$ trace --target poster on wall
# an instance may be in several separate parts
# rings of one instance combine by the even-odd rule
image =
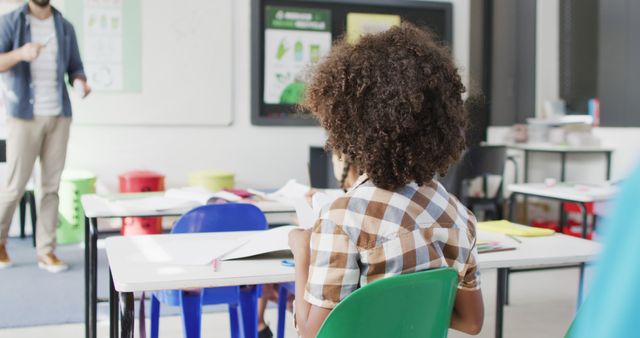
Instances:
[[[331,11],[323,9],[286,7],[277,6],[266,6],[265,11],[266,17],[264,70],[264,92],[263,101],[267,104],[296,104],[301,101],[304,91],[304,83],[305,73],[311,65],[319,61],[321,57],[327,53],[331,47],[332,42],[331,25]]]
[[[351,43],[356,43],[362,35],[378,33],[385,31],[393,26],[401,25],[401,17],[398,15],[361,13],[349,13],[347,16],[347,40]]]
[[[123,0],[85,0],[83,20],[84,37],[83,60],[89,82],[95,90],[104,91],[119,91],[123,89],[123,79],[124,75],[123,58]]]

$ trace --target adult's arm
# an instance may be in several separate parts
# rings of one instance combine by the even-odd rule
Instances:
[[[84,71],[84,67],[81,58],[79,48],[75,31],[72,25],[69,23],[70,47],[70,57],[67,72],[68,76],[69,84],[73,86],[73,80],[79,79],[86,83],[87,78]]]
[[[13,37],[13,31],[9,16],[6,15],[0,18],[0,72],[4,72],[9,70],[22,61],[26,61],[29,62],[37,58],[42,47],[42,45],[37,43],[27,43],[21,47],[16,49],[12,49]]]

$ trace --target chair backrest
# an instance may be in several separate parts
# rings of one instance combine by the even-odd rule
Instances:
[[[317,338],[345,338],[357,337],[380,338],[394,337],[399,338],[428,337],[435,338],[447,336],[458,280],[457,272],[451,268],[444,268],[401,275],[382,279],[367,285],[357,290],[348,296],[332,310],[319,331]]]
[[[267,221],[261,210],[255,205],[243,203],[228,203],[226,204],[210,204],[194,208],[185,214],[177,221],[172,230],[172,233],[218,232],[235,231],[265,230],[269,227]]]
[[[486,181],[486,177],[492,175],[499,176],[503,176],[507,157],[506,154],[507,150],[505,146],[483,145],[484,146],[472,147],[466,151],[459,163],[452,167],[445,180],[446,184],[443,183],[449,192],[460,198],[464,198],[463,182],[479,177],[485,178],[483,185],[486,185]],[[483,190],[487,195],[486,186],[483,186]]]

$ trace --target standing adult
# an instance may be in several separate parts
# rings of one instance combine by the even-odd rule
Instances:
[[[6,250],[8,232],[16,206],[24,192],[26,184],[31,175],[36,158],[40,158],[41,170],[41,197],[36,228],[36,241],[39,267],[51,272],[65,271],[69,267],[54,254],[58,219],[58,190],[62,171],[64,167],[71,120],[71,106],[65,80],[65,74],[70,84],[82,91],[83,98],[92,90],[87,84],[73,26],[51,5],[49,0],[30,0],[27,4],[10,13],[0,17],[0,70],[3,74],[5,88],[4,97],[7,114],[7,174],[0,192],[0,269],[12,266]]]

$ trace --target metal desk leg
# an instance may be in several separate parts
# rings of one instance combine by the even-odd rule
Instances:
[[[85,298],[85,338],[90,338],[90,305],[90,276],[89,272],[90,250],[90,230],[89,219],[85,216],[84,242],[84,276]]]
[[[503,268],[499,268],[497,271],[497,281],[496,304],[495,332],[495,338],[503,338],[503,326],[505,295],[505,290],[507,274],[507,269]]]
[[[585,267],[586,267],[585,263],[581,263],[580,265],[579,276],[579,280],[578,297],[577,302],[576,309],[577,311],[582,303],[584,288],[584,281]]]
[[[524,183],[528,183],[529,179],[529,163],[528,165],[529,159],[529,155],[530,155],[528,150],[524,150],[524,164],[523,162],[524,170]]]
[[[586,204],[587,203],[581,202],[579,205],[581,209],[582,217],[582,238],[586,239],[587,238],[588,230],[588,210]]]
[[[564,152],[562,152],[560,153],[561,157],[561,171],[560,180],[561,182],[565,182],[566,178],[566,155],[568,155]]]
[[[98,251],[97,244],[98,231],[97,228],[97,218],[90,218],[90,264],[89,268],[90,282],[90,312],[89,310],[90,318],[90,337],[93,338],[97,337],[97,262]]]
[[[559,203],[559,226],[560,232],[563,232],[564,227],[566,223],[566,214],[564,210],[564,206],[565,202],[561,201]],[[561,165],[560,182],[565,182],[566,180],[566,159],[567,155],[564,151],[560,153],[561,157]]]
[[[511,193],[509,197],[509,205],[507,219],[508,220],[512,222],[515,220],[516,204],[516,198],[517,194],[515,193]]]
[[[257,338],[257,310],[258,288],[257,286],[248,286],[244,287],[241,287],[240,296],[239,300],[242,314],[242,323],[244,334],[244,338]]]
[[[120,336],[122,338],[134,338],[134,323],[135,319],[134,312],[134,297],[133,293],[129,292],[123,292],[119,294],[120,306],[120,313],[122,321],[122,324]]]
[[[117,338],[118,336],[119,317],[118,308],[118,294],[115,289],[113,280],[111,270],[109,270],[109,282],[110,286],[109,297],[109,304],[110,326],[110,338]]]
[[[609,151],[605,153],[606,155],[606,179],[609,180],[611,179],[611,161],[612,153]]]
[[[509,305],[509,301],[510,297],[509,294],[510,286],[509,288],[510,274],[510,270],[507,268],[503,270],[505,275],[504,280],[504,285],[503,289],[504,293],[504,300],[503,305]],[[515,211],[516,205],[516,199],[517,193],[512,193],[509,198],[509,214],[507,219],[512,222],[514,222],[516,213]]]

